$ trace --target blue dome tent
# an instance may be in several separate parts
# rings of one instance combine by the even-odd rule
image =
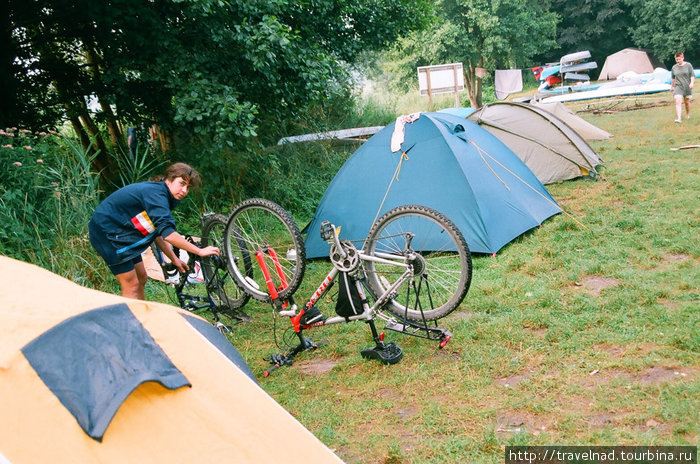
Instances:
[[[407,204],[418,204],[434,208],[449,217],[463,233],[472,252],[495,253],[510,241],[562,210],[535,176],[515,154],[494,136],[474,123],[458,116],[440,112],[416,114],[417,119],[402,117],[373,136],[352,155],[339,171],[327,189],[311,221],[305,228],[307,258],[328,257],[329,244],[322,240],[319,233],[321,222],[328,221],[341,227],[340,238],[363,241],[376,218],[394,207]],[[396,152],[392,151],[392,136]]]

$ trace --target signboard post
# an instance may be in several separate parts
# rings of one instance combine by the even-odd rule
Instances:
[[[427,95],[429,99],[429,104],[432,104],[432,94],[449,93],[454,92],[455,100],[455,107],[459,107],[459,92],[464,90],[464,79],[462,63],[448,64],[418,67],[417,69],[420,95]]]

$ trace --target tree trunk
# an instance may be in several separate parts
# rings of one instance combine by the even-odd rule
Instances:
[[[465,83],[467,88],[470,104],[473,108],[477,109],[482,106],[482,78],[477,76],[476,72],[476,68],[482,66],[483,62],[480,58],[478,66],[468,63],[464,70]]]
[[[84,150],[89,150],[91,144],[89,135],[84,130],[79,118],[76,116],[68,116],[74,131],[76,134]]]
[[[93,162],[93,165],[98,172],[100,172],[102,179],[107,179],[111,174],[112,168],[108,153],[108,149],[99,131],[99,129],[95,123],[87,110],[87,108],[84,104],[81,108],[77,108],[79,119],[82,123],[82,127],[88,132],[93,140],[95,145],[93,148],[99,150]]]
[[[120,146],[123,150],[127,150],[123,134],[119,127],[117,120],[107,99],[101,92],[96,91],[96,97],[103,112],[112,144],[115,149]],[[90,46],[85,45],[85,50],[86,60],[92,76],[95,82],[101,83],[101,77],[99,68],[99,64],[94,51]]]

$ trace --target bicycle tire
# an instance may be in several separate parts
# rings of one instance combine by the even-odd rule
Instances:
[[[269,200],[258,198],[252,198],[244,201],[235,206],[228,218],[224,243],[229,271],[239,285],[253,298],[260,301],[267,302],[271,300],[264,274],[258,262],[258,255],[270,272],[273,284],[282,300],[293,294],[301,282],[305,272],[305,249],[299,228],[293,218],[284,208]],[[278,257],[279,268],[274,267],[276,262],[271,251]],[[252,270],[246,269],[245,262],[252,263]]]
[[[249,301],[250,297],[236,282],[229,273],[224,250],[224,235],[227,222],[227,218],[220,214],[210,214],[203,217],[202,223],[201,247],[215,246],[220,249],[220,256],[213,255],[201,258],[202,270],[209,293],[217,307],[217,310],[230,317],[234,317],[239,314],[238,310]],[[250,262],[248,260],[247,264],[249,273]]]
[[[418,254],[413,261],[415,286],[410,285],[410,279],[403,283],[385,306],[388,311],[401,318],[416,321],[432,321],[442,318],[456,309],[466,296],[470,286],[472,273],[471,255],[466,241],[456,225],[444,215],[431,208],[418,205],[406,205],[392,209],[377,220],[369,232],[363,248],[364,252],[370,255],[381,253],[405,256],[406,232],[413,233],[410,250]],[[404,270],[393,266],[372,261],[364,261],[363,265],[370,288],[378,296],[384,294],[390,283],[395,281]]]

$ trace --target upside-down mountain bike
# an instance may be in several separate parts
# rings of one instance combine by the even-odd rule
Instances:
[[[301,309],[296,305],[293,295],[304,277],[306,265],[304,244],[299,228],[289,213],[274,202],[263,199],[248,199],[236,205],[229,216],[225,232],[224,245],[229,272],[244,291],[254,299],[271,303],[279,315],[289,317],[298,342],[287,351],[270,357],[271,367],[264,375],[281,366],[291,364],[294,356],[303,351],[316,348],[317,344],[303,336],[306,330],[326,325],[354,321],[365,321],[369,325],[375,345],[361,351],[362,357],[376,359],[386,364],[393,364],[401,359],[403,352],[394,342],[384,343],[384,334],[377,331],[374,320],[379,319],[386,324],[386,329],[439,342],[439,347],[443,348],[452,336],[449,331],[437,325],[437,321],[457,308],[467,294],[471,281],[472,268],[470,252],[463,235],[447,217],[428,207],[413,205],[397,207],[386,213],[377,220],[364,240],[341,239],[335,225],[325,222],[321,226],[321,237],[330,243],[329,257],[333,267]],[[337,281],[336,315],[327,318],[317,309],[316,304]]]
[[[166,282],[173,290],[178,306],[189,311],[208,309],[213,315],[216,327],[223,332],[230,331],[230,327],[221,321],[222,314],[237,322],[247,322],[251,318],[241,309],[251,297],[241,289],[230,276],[223,248],[223,239],[227,218],[223,215],[207,212],[201,216],[202,229],[200,239],[187,235],[187,240],[199,247],[214,246],[219,247],[221,251],[220,257],[215,255],[200,257],[173,246],[174,253],[188,264],[189,271],[182,275],[155,243],[151,243],[151,250],[162,270]]]

